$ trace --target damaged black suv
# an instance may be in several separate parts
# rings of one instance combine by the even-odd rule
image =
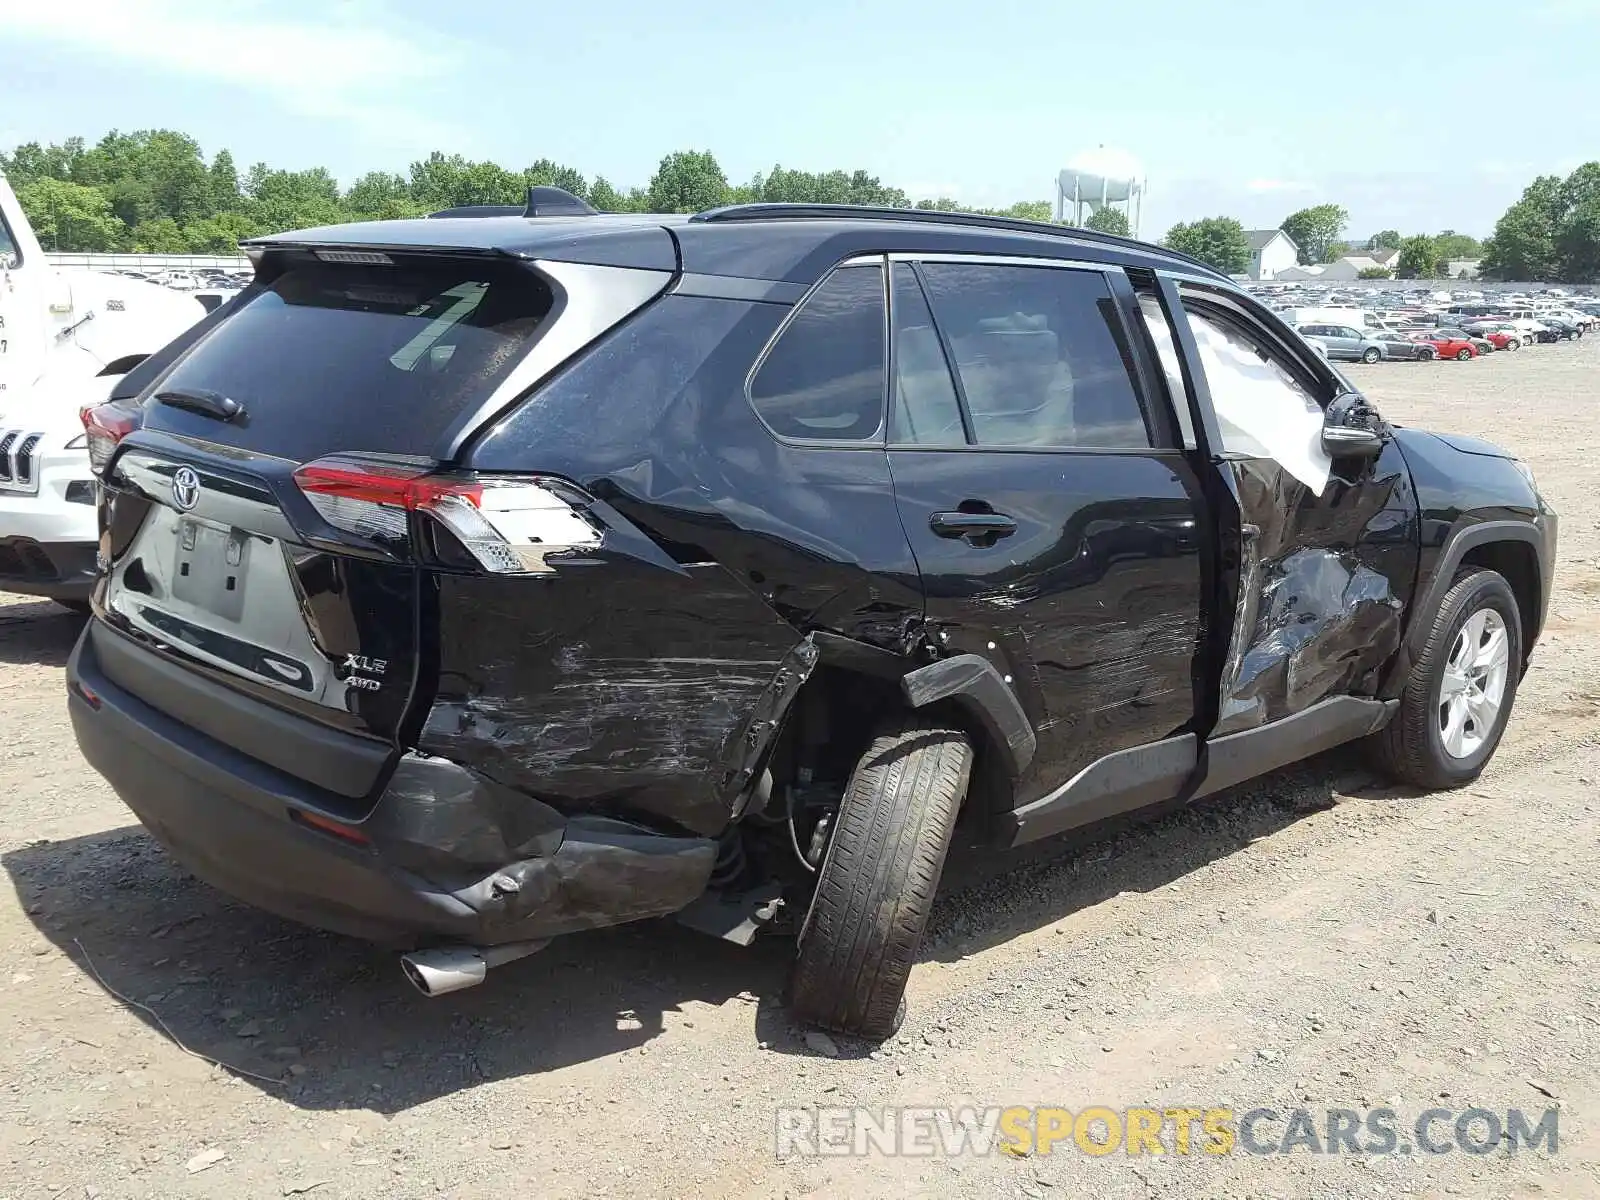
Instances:
[[[936,212],[753,204],[682,217],[601,215],[544,192],[527,209],[313,229],[249,243],[257,274],[246,292],[126,377],[112,401],[84,416],[102,486],[102,579],[69,669],[70,710],[82,751],[176,858],[221,889],[293,919],[398,946],[424,991],[451,991],[560,934],[665,914],[739,943],[766,932],[798,938],[791,1004],[802,1020],[874,1039],[891,1034],[951,841],[1014,846],[1144,807],[1194,799],[1337,744],[1362,738],[1390,774],[1425,789],[1473,780],[1496,748],[1547,608],[1556,522],[1524,465],[1487,443],[1391,427],[1322,357],[1227,278],[1168,250],[1078,229]]]

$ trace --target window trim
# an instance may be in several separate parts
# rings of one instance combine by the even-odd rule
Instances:
[[[1226,317],[1244,325],[1271,346],[1312,397],[1324,411],[1334,398],[1352,389],[1333,368],[1313,352],[1301,337],[1293,340],[1283,334],[1293,331],[1268,310],[1241,294],[1211,282],[1205,283],[1188,278],[1174,278],[1175,290],[1186,317],[1191,295],[1203,308],[1208,305],[1222,311]]]
[[[852,255],[835,263],[796,300],[761,350],[746,374],[743,383],[743,393],[750,410],[767,433],[780,444],[805,449],[884,449],[889,423],[889,392],[893,351],[893,329],[890,310],[888,255],[878,252]],[[861,439],[800,438],[778,432],[767,422],[753,396],[753,382],[770,355],[810,300],[839,270],[868,265],[878,266],[884,345],[880,398],[880,422],[873,434]]]
[[[1113,455],[1183,453],[1174,443],[1167,422],[1154,410],[1145,365],[1139,352],[1123,299],[1116,285],[1117,277],[1127,278],[1120,264],[1084,260],[960,252],[891,252],[885,255],[885,284],[888,295],[888,305],[892,305],[892,269],[896,263],[910,266],[926,301],[955,387],[964,427],[971,441],[964,443],[934,444],[885,441],[886,448],[899,451],[1080,454]],[[1126,369],[1130,386],[1147,432],[1147,444],[1123,446],[1017,446],[987,445],[976,441],[976,430],[948,336],[933,306],[920,266],[927,263],[1018,267],[1093,273],[1101,278],[1120,326],[1123,342],[1117,348]],[[895,342],[893,314],[889,312],[888,401],[893,404]],[[892,431],[887,413],[883,427],[886,436]]]

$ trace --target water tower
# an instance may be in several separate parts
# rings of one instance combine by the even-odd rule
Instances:
[[[1056,220],[1082,226],[1096,210],[1108,207],[1121,211],[1127,219],[1132,236],[1139,236],[1142,201],[1146,185],[1142,167],[1130,154],[1101,146],[1075,156],[1057,176],[1054,211]]]

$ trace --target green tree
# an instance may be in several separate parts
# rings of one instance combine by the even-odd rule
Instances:
[[[1480,257],[1482,250],[1481,243],[1473,237],[1450,230],[1444,230],[1434,238],[1441,259],[1474,259]]]
[[[237,171],[231,153],[224,148],[216,154],[208,170],[210,199],[213,213],[237,211],[242,204]]]
[[[1441,258],[1436,240],[1428,235],[1417,235],[1403,239],[1395,271],[1397,277],[1403,279],[1429,279],[1439,277]]]
[[[521,177],[494,163],[472,161],[459,154],[449,156],[434,150],[427,159],[412,163],[410,167],[410,190],[412,197],[427,211],[470,205],[519,205],[525,201],[527,186]]]
[[[258,163],[247,175],[247,185],[251,199],[244,209],[246,216],[261,230],[268,233],[342,223],[347,217],[341,206],[337,184],[326,169],[319,167],[298,171],[272,170]]]
[[[19,202],[44,249],[89,252],[102,252],[118,249],[126,235],[126,228],[113,212],[109,201],[99,189],[48,176],[35,176],[15,189]]]
[[[1390,229],[1379,232],[1368,240],[1365,248],[1369,251],[1384,249],[1399,249],[1402,239],[1397,231]]]
[[[267,232],[241,211],[221,212],[210,218],[192,223],[182,230],[182,239],[188,252],[200,254],[229,255],[238,253],[238,246],[240,242]]]
[[[626,211],[627,200],[603,177],[596,176],[589,190],[589,203],[598,210],[604,212],[617,212]]]
[[[1482,269],[1486,276],[1503,280],[1543,281],[1557,277],[1557,258],[1555,246],[1556,224],[1562,209],[1562,180],[1555,176],[1540,176],[1527,186],[1521,198],[1503,214],[1485,248]]]
[[[132,231],[132,250],[141,253],[161,253],[180,254],[189,252],[190,246],[182,231],[172,218],[163,216],[144,221]]]
[[[1248,241],[1242,225],[1236,219],[1218,216],[1175,225],[1167,233],[1163,243],[1172,249],[1198,259],[1227,274],[1242,274],[1246,269],[1250,258]]]
[[[394,173],[375,171],[361,176],[342,197],[341,204],[348,217],[355,220],[380,220],[424,216],[426,207],[413,198],[406,178]]]
[[[1393,273],[1390,269],[1383,267],[1363,268],[1358,274],[1358,279],[1388,279],[1392,277]]]
[[[1348,221],[1348,211],[1337,205],[1328,203],[1297,211],[1283,221],[1281,227],[1295,242],[1299,249],[1299,260],[1302,265],[1327,262],[1328,249],[1338,241]]]
[[[1085,227],[1102,232],[1124,236],[1130,236],[1130,226],[1126,216],[1122,211],[1107,207],[1102,207],[1094,212],[1085,223]]]
[[[694,213],[719,206],[727,202],[730,187],[721,168],[710,151],[677,151],[663,158],[648,188],[649,211],[659,213]]]
[[[0,154],[0,166],[15,190],[36,179],[47,178],[78,183],[92,182],[78,178],[76,172],[84,153],[84,141],[80,138],[71,138],[62,144],[45,147],[36,142],[25,143],[16,147],[11,156]]]

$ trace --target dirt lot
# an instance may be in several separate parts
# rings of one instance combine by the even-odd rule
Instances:
[[[1551,620],[1500,753],[1478,786],[1449,795],[1413,796],[1382,787],[1350,754],[1335,754],[1105,841],[1048,848],[1002,878],[989,861],[962,865],[940,904],[903,1033],[883,1050],[808,1045],[778,1003],[786,966],[780,945],[741,951],[662,923],[567,939],[458,996],[422,1001],[386,952],[298,928],[234,904],[176,869],[78,756],[66,716],[61,672],[79,623],[48,605],[0,597],[0,954],[0,1196],[687,1196],[1600,1196],[1600,937],[1593,882],[1600,874],[1600,413],[1600,337],[1462,364],[1385,364],[1352,370],[1392,420],[1490,437],[1532,463],[1563,524]],[[937,1105],[1006,1104],[1395,1108],[1403,1125],[1425,1108],[1560,1109],[1557,1154],[1090,1157],[1065,1144],[1048,1156],[776,1158],[773,1116],[778,1105]],[[260,1076],[236,1076],[180,1051],[156,1021],[188,1046]]]

